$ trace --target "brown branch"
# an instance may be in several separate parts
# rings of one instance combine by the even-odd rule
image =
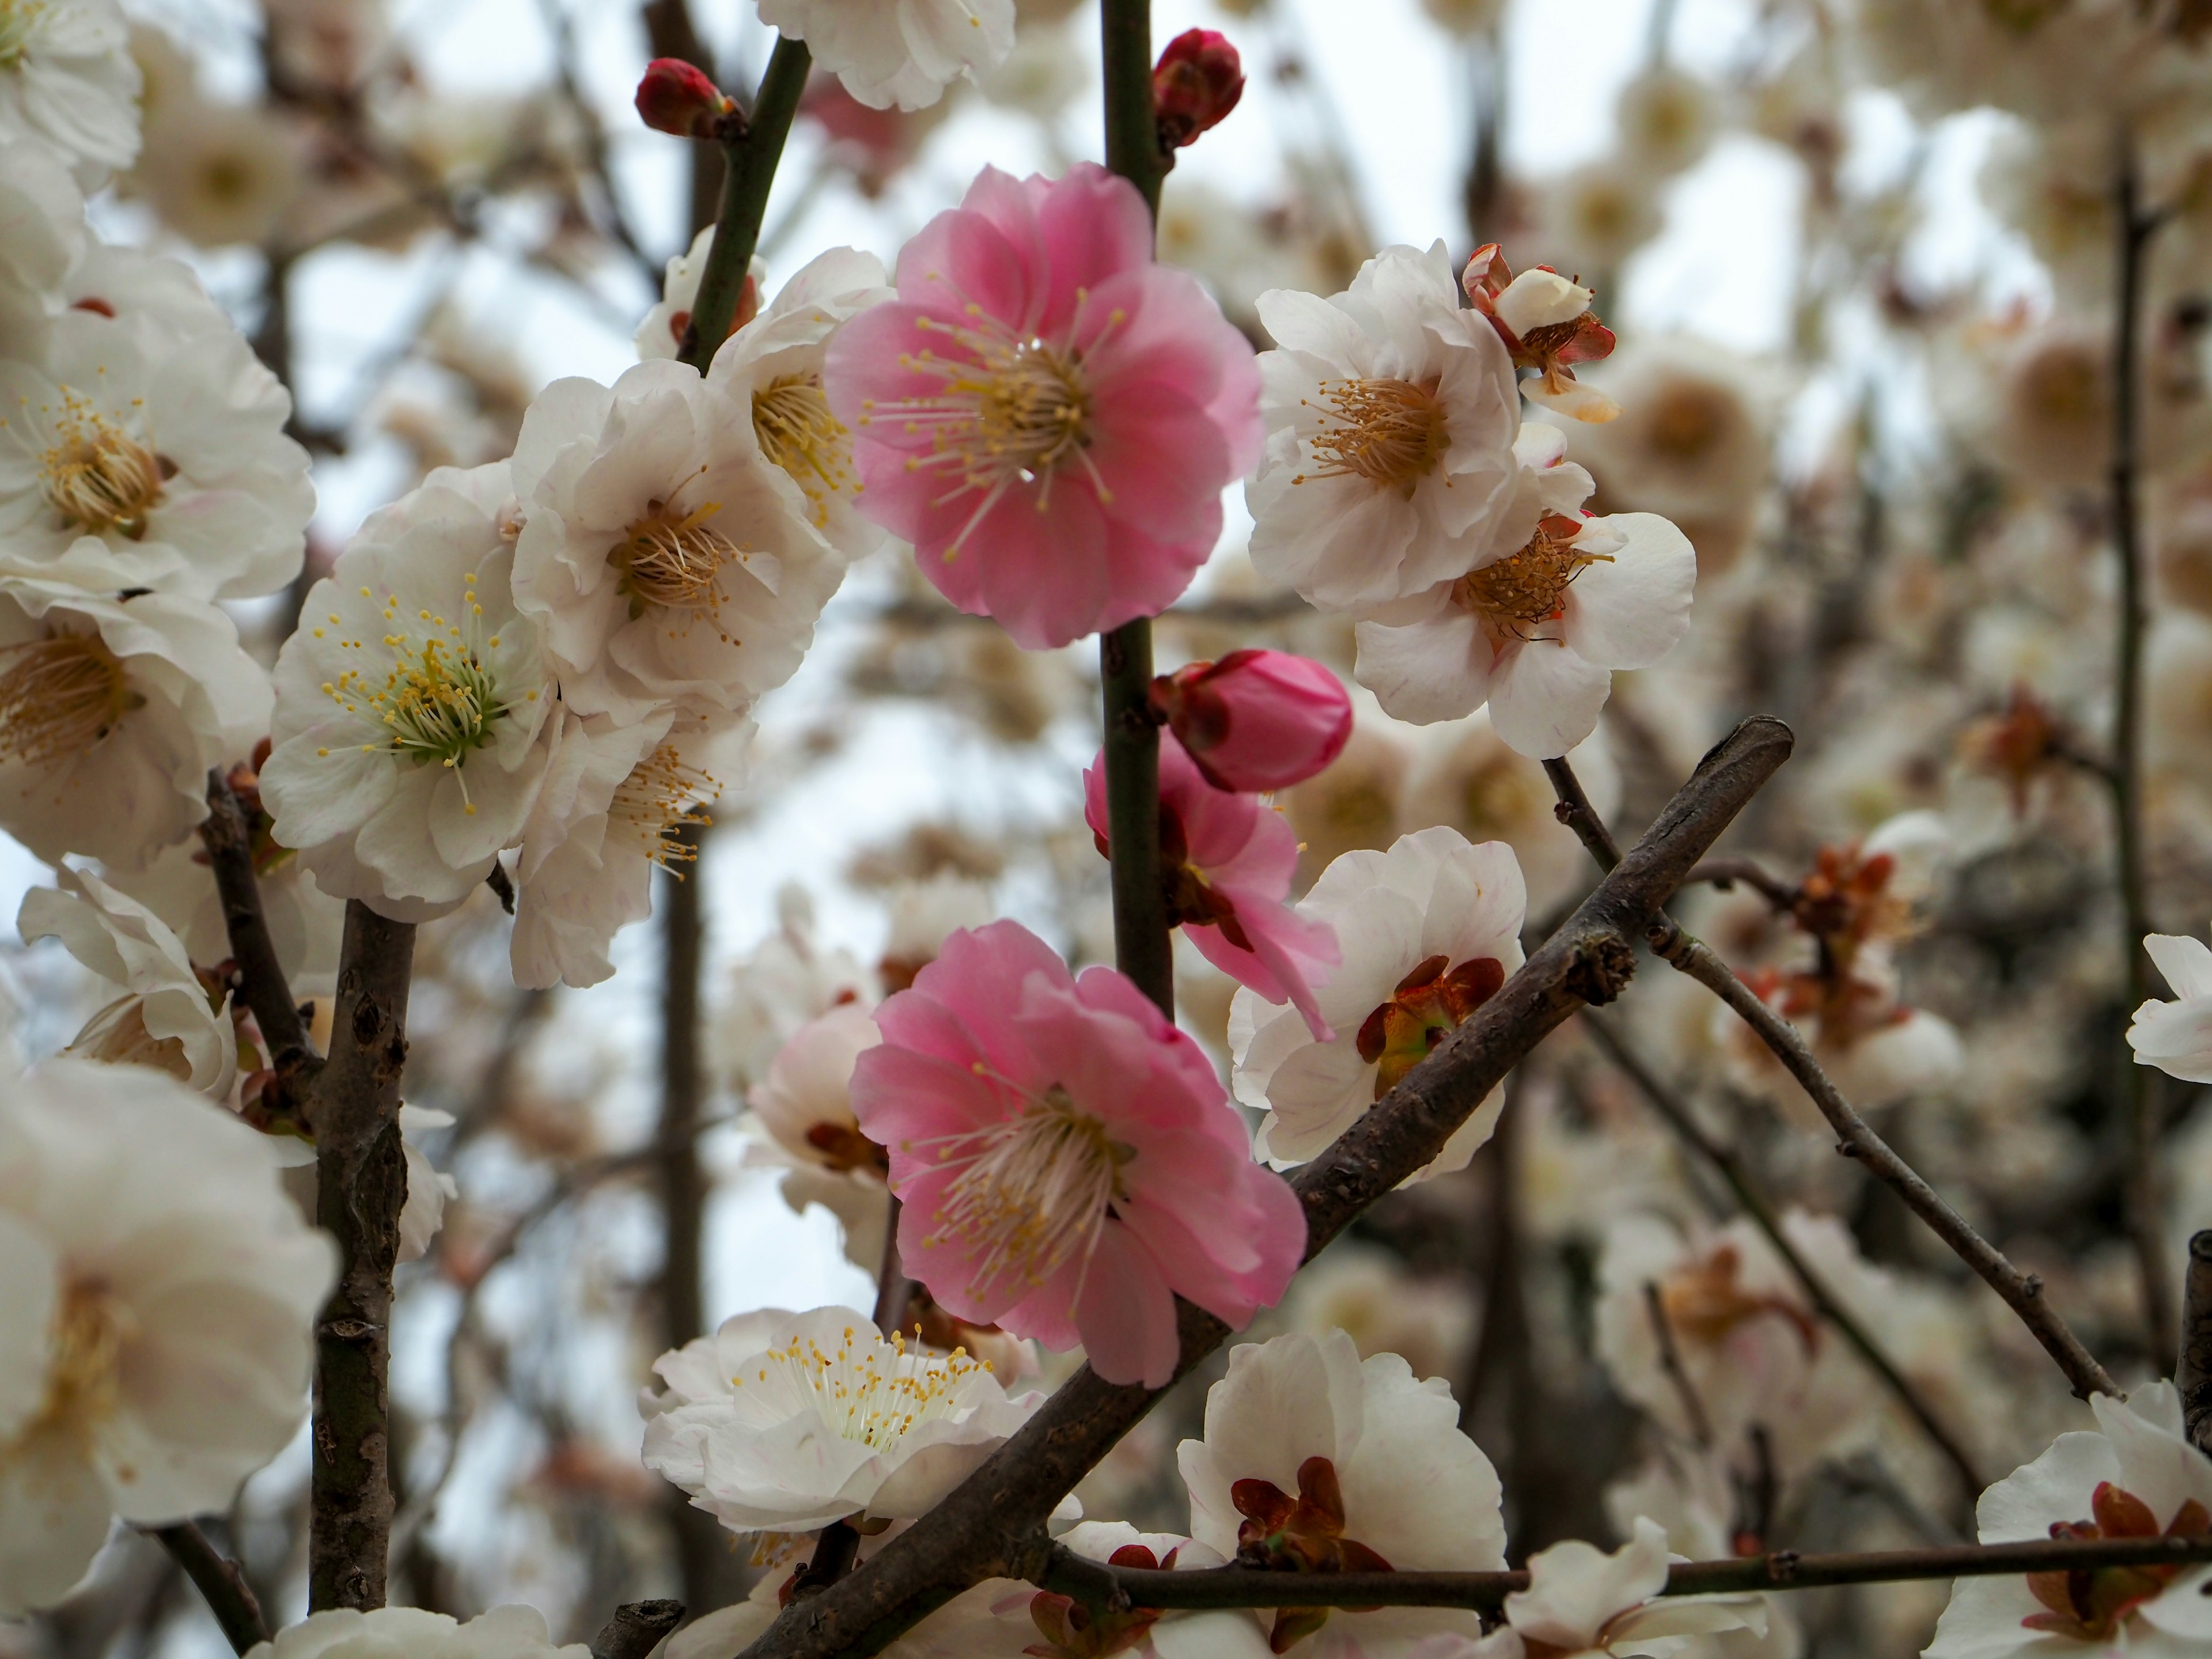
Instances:
[[[243,998],[260,1029],[285,1106],[296,1108],[319,1065],[267,927],[253,863],[252,829],[246,811],[222,769],[210,771],[207,794],[209,814],[200,825],[200,836],[209,856]]]
[[[1662,1292],[1657,1281],[1647,1279],[1642,1285],[1647,1312],[1657,1345],[1662,1368],[1682,1404],[1693,1443],[1700,1449],[1711,1449],[1715,1437],[1703,1404],[1682,1363],[1671,1322],[1666,1311]]]
[[[1745,1214],[1753,1221],[1798,1280],[1814,1306],[1870,1366],[1956,1471],[1970,1499],[1986,1484],[1963,1447],[1855,1316],[1828,1290],[1784,1230],[1773,1206],[1755,1184],[1738,1152],[1706,1133],[1689,1104],[1658,1078],[1608,1018],[1587,1014],[1582,1026],[1638,1088],[1675,1134],[1721,1176]]]
[[[1292,1182],[1306,1213],[1309,1261],[1354,1217],[1429,1162],[1471,1113],[1544,1036],[1583,1006],[1617,997],[1633,967],[1632,939],[1747,803],[1787,758],[1793,738],[1779,720],[1748,719],[1707,756],[1638,846],[1512,978]],[[830,1589],[792,1607],[748,1650],[749,1659],[865,1659],[960,1588],[988,1576],[1023,1576],[1018,1564],[1035,1559],[1041,1526],[1054,1506],[1152,1406],[1157,1391],[1106,1383],[1086,1366],[1064,1384],[1022,1429],[917,1524]],[[1182,1375],[1231,1334],[1216,1317],[1185,1303],[1177,1305]]]
[[[878,1292],[873,1312],[874,1323],[887,1338],[902,1328],[913,1298],[914,1283],[905,1273],[897,1241],[902,1205],[897,1194],[887,1192],[886,1233],[880,1262]]]
[[[682,1601],[662,1599],[626,1603],[619,1606],[590,1644],[591,1659],[647,1659],[647,1656],[682,1622],[686,1608]]]
[[[216,1549],[197,1524],[188,1519],[173,1525],[146,1528],[197,1588],[236,1654],[244,1655],[258,1644],[270,1641],[270,1635],[258,1601],[238,1564]]]
[[[383,1606],[393,1500],[389,1478],[389,1324],[398,1217],[405,1200],[406,1176],[398,1117],[415,927],[385,919],[356,899],[347,903],[330,1054],[313,1085],[311,1109],[318,1155],[318,1221],[340,1248],[341,1276],[318,1326],[309,1559],[309,1610]]]
[[[2194,1233],[2189,1242],[2189,1258],[2185,1281],[2180,1342],[2175,1379],[2183,1406],[2186,1437],[2202,1451],[2212,1443],[2212,1229]]]
[[[1763,867],[1749,858],[1730,856],[1705,860],[1689,874],[1685,884],[1708,884],[1724,892],[1741,882],[1759,892],[1778,911],[1786,913],[1794,910],[1799,896],[1799,890],[1766,872]]]
[[[1707,945],[1686,932],[1662,910],[1648,927],[1647,940],[1656,955],[1709,988],[1743,1019],[1794,1077],[1838,1136],[1838,1152],[1856,1159],[1898,1193],[1908,1206],[2009,1304],[2057,1363],[2081,1398],[2094,1393],[2120,1394],[2118,1385],[2044,1299],[2039,1277],[2023,1273],[1965,1220],[1867,1124],[1825,1073],[1796,1029],[1751,990]],[[1568,763],[1562,759],[1544,763],[1560,797],[1557,817],[1577,833],[1601,866],[1611,870],[1620,859],[1615,844],[1582,790]]]
[[[1462,1608],[1495,1614],[1509,1595],[1529,1587],[1528,1571],[1291,1573],[1231,1567],[1185,1571],[1105,1566],[1053,1545],[1041,1551],[1032,1581],[1047,1589],[1112,1607],[1183,1608],[1421,1606]],[[1844,1585],[2143,1565],[2178,1566],[2212,1560],[2212,1535],[2134,1539],[2039,1540],[1996,1545],[1936,1546],[1907,1550],[1807,1554],[1784,1551],[1744,1558],[1673,1564],[1662,1596],[1771,1592]]]

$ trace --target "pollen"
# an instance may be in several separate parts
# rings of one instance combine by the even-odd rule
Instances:
[[[826,1351],[815,1339],[793,1336],[788,1344],[762,1355],[750,1375],[732,1376],[732,1385],[747,1392],[765,1391],[772,1409],[794,1414],[813,1407],[839,1436],[879,1451],[895,1448],[904,1437],[924,1423],[950,1416],[959,1408],[963,1383],[989,1368],[957,1348],[948,1358],[908,1351],[901,1338],[886,1342],[874,1334],[847,1328],[838,1345]]]
[[[812,520],[818,529],[827,524],[830,501],[838,494],[857,494],[857,479],[853,469],[849,432],[832,414],[817,374],[781,376],[752,394],[752,416],[755,432],[763,453],[797,482],[812,509]]]
[[[1543,520],[1528,544],[1519,551],[1459,578],[1452,586],[1452,599],[1460,607],[1475,614],[1496,635],[1528,641],[1541,637],[1528,631],[1561,615],[1566,591],[1583,570],[1595,562],[1613,562],[1612,555],[1579,552],[1573,544],[1583,526],[1575,520],[1554,514]]]
[[[680,832],[687,825],[706,825],[713,822],[698,806],[718,797],[721,786],[713,776],[684,763],[675,745],[663,743],[617,785],[608,810],[610,823],[627,830],[641,845],[646,857],[664,868],[696,860],[697,849],[684,839]]]
[[[143,705],[144,698],[131,688],[121,661],[97,635],[57,634],[0,648],[0,757],[33,766],[47,767],[88,750],[109,735],[131,711]]]
[[[1303,400],[1320,411],[1323,428],[1310,441],[1319,466],[1292,479],[1295,483],[1316,477],[1358,477],[1381,488],[1398,489],[1409,498],[1419,480],[1432,472],[1450,447],[1447,413],[1434,380],[1421,385],[1401,379],[1322,380],[1316,399]]]
[[[25,1436],[45,1431],[85,1446],[122,1404],[124,1352],[133,1334],[135,1322],[128,1307],[101,1280],[77,1276],[64,1286],[51,1326],[46,1394],[40,1412]]]
[[[383,747],[422,766],[432,763],[458,770],[471,751],[492,741],[496,723],[507,711],[492,676],[474,651],[434,636],[416,643],[404,635],[392,635],[384,641],[396,654],[380,689],[351,669],[325,691],[350,710],[365,699],[369,717],[386,730]]]
[[[647,514],[629,526],[624,539],[611,551],[610,559],[622,573],[619,590],[629,596],[633,619],[650,606],[710,612],[714,607],[720,571],[726,563],[742,556],[737,545],[708,523],[720,510],[719,504],[707,503],[689,514],[677,515],[663,501],[649,501]]]
[[[94,535],[114,533],[133,540],[144,536],[149,514],[161,501],[165,480],[174,468],[76,392],[64,390],[63,410],[57,423],[58,442],[45,452],[40,467],[46,498],[67,525]]]

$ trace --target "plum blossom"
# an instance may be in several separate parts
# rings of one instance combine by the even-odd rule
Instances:
[[[794,274],[762,312],[742,327],[715,353],[707,380],[749,412],[760,452],[790,476],[805,498],[808,520],[848,562],[865,556],[884,544],[884,532],[858,511],[859,477],[854,465],[852,434],[831,410],[822,380],[830,343],[843,323],[892,296],[882,264],[873,255],[839,247],[822,253]]]
[[[118,315],[104,293],[86,293],[48,324],[45,345],[35,359],[0,362],[0,570],[110,592],[151,588],[177,598],[238,599],[276,592],[297,575],[315,502],[305,450],[284,433],[293,409],[289,392],[176,264],[142,258],[134,262],[101,260],[103,270],[161,294],[161,307]],[[165,292],[181,277],[198,302]]]
[[[1231,1350],[1227,1375],[1207,1393],[1203,1439],[1182,1442],[1177,1465],[1191,1495],[1193,1540],[1242,1564],[1290,1571],[1496,1570],[1504,1565],[1500,1482],[1487,1456],[1459,1427],[1459,1409],[1443,1378],[1415,1379],[1403,1358],[1384,1352],[1362,1361],[1350,1336],[1338,1330],[1317,1337],[1297,1333]],[[1278,1654],[1297,1648],[1311,1659],[1402,1659],[1421,1638],[1443,1632],[1479,1638],[1481,1620],[1472,1611],[1391,1607],[1365,1611],[1285,1608],[1274,1613],[1270,1644]]]
[[[762,456],[748,413],[684,364],[651,361],[628,370],[611,388],[575,377],[547,386],[526,414],[512,466],[523,523],[514,555],[515,604],[540,627],[569,713],[611,715],[628,724],[672,702],[736,717],[796,669],[822,608],[842,579],[842,562],[808,521],[798,483]]]
[[[79,183],[89,191],[104,183],[112,171],[130,166],[140,149],[138,99],[142,78],[129,50],[129,28],[116,0],[14,0],[0,11],[0,141],[35,136],[68,155]]]
[[[1607,1656],[1640,1655],[1662,1659],[1681,1651],[1693,1638],[1741,1629],[1764,1634],[1767,1615],[1759,1597],[1749,1595],[1661,1598],[1668,1574],[1669,1555],[1666,1528],[1640,1515],[1633,1520],[1629,1541],[1609,1554],[1581,1540],[1565,1540],[1529,1557],[1530,1587],[1507,1595],[1504,1607],[1507,1626],[1468,1651],[1470,1659],[1523,1659],[1533,1653],[1548,1659],[1607,1659]]]
[[[927,1510],[1023,1424],[1044,1398],[1035,1392],[1009,1398],[986,1364],[960,1352],[938,1356],[880,1337],[869,1316],[848,1308],[829,1307],[800,1315],[774,1310],[734,1316],[714,1334],[662,1356],[653,1365],[665,1387],[642,1393],[646,1464],[690,1493],[693,1503],[735,1531],[804,1532],[847,1517],[911,1519]]]
[[[1390,246],[1363,265],[1349,290],[1329,298],[1281,289],[1259,296],[1260,319],[1279,347],[1260,358],[1267,448],[1246,495],[1255,520],[1251,558],[1261,575],[1292,587],[1323,610],[1348,611],[1422,592],[1479,563],[1494,539],[1496,519],[1513,507],[1516,472],[1512,447],[1520,416],[1513,364],[1501,340],[1480,316],[1463,309],[1441,243],[1427,252]]]
[[[25,943],[57,937],[73,957],[121,994],[91,1017],[66,1051],[90,1060],[150,1066],[227,1104],[238,1080],[239,1049],[229,994],[198,972],[176,934],[154,913],[88,872],[59,866],[56,888],[33,888],[20,906],[16,927]]]
[[[903,1201],[898,1241],[905,1267],[951,1315],[1066,1349],[1082,1344],[1096,1372],[1109,1381],[1162,1386],[1173,1376],[1178,1352],[1175,1299],[1179,1294],[1237,1328],[1279,1297],[1304,1251],[1304,1215],[1286,1184],[1251,1163],[1244,1129],[1204,1053],[1122,975],[1099,966],[1074,977],[1048,946],[1014,922],[1003,921],[949,938],[939,957],[874,1013],[884,1042],[859,1056],[851,1100],[861,1132],[890,1151],[891,1187]]]
[[[2145,1537],[2212,1534],[2212,1462],[2185,1437],[2179,1395],[2169,1381],[2138,1388],[2124,1401],[2099,1394],[2089,1400],[2097,1428],[2061,1434],[2041,1455],[1984,1492],[1977,1505],[1978,1536],[1983,1544],[2054,1538]],[[1925,1654],[1928,1659],[2006,1659],[2015,1654],[2116,1653],[2170,1659],[2202,1652],[2212,1635],[2211,1564],[2124,1568],[1960,1579]]]
[[[803,887],[787,882],[775,895],[779,927],[732,969],[722,994],[720,1016],[709,1029],[717,1065],[739,1094],[761,1079],[779,1049],[800,1027],[840,1005],[857,1001],[872,1007],[881,994],[877,976],[847,950],[823,945],[817,939],[814,905]]]
[[[336,1273],[334,1247],[304,1221],[279,1184],[276,1157],[267,1139],[157,1070],[52,1060],[0,1090],[0,1616],[58,1601],[76,1583],[106,1537],[111,1514],[134,1523],[164,1524],[229,1507],[242,1480],[284,1448],[307,1415],[314,1321]]]
[[[86,241],[83,195],[70,174],[65,156],[36,138],[0,138],[0,350],[27,355],[42,346],[49,303],[72,265],[82,257]]]
[[[1497,733],[1512,748],[1539,759],[1561,756],[1589,737],[1608,696],[1613,671],[1647,666],[1666,656],[1686,633],[1697,566],[1692,545],[1670,522],[1656,515],[1630,513],[1591,520],[1547,514],[1520,550],[1398,605],[1381,608],[1357,626],[1357,676],[1395,715],[1421,722],[1461,717],[1487,702]]]
[[[2174,1000],[2148,999],[2136,1011],[2127,1036],[2137,1063],[2150,1066],[2187,1082],[2212,1082],[2212,949],[2193,936],[2153,934],[2145,937],[2142,945],[2176,996]]]
[[[1181,594],[1219,538],[1222,489],[1249,469],[1259,452],[1258,379],[1249,347],[1190,275],[1154,264],[1152,219],[1133,185],[1091,163],[1079,163],[1056,181],[983,169],[958,208],[937,216],[900,253],[896,297],[844,325],[830,344],[823,375],[831,411],[854,434],[864,513],[915,545],[919,569],[957,607],[994,618],[1024,647],[1049,648],[1160,611]]]
[[[685,252],[671,256],[664,264],[663,298],[648,311],[634,334],[634,343],[641,360],[677,358],[692,319],[692,311],[717,226],[710,224],[700,230]],[[731,324],[733,331],[750,319],[757,307],[760,286],[766,275],[766,263],[757,256],[752,262]]]
[[[608,949],[616,931],[651,914],[653,872],[687,863],[696,855],[679,834],[685,825],[708,821],[700,809],[738,775],[750,734],[750,721],[714,723],[665,708],[641,721],[627,725],[607,716],[565,715],[537,800],[521,833],[515,872],[516,904],[509,957],[517,985],[528,988],[598,984],[614,972]]]
[[[394,920],[426,921],[465,902],[521,830],[546,773],[553,746],[555,688],[534,629],[516,611],[509,585],[511,505],[504,463],[466,471],[440,468],[400,501],[371,515],[304,603],[301,624],[278,655],[271,753],[259,776],[277,842],[296,848],[324,891],[364,902]]]
[[[780,1189],[787,1205],[798,1214],[817,1203],[838,1218],[847,1257],[865,1272],[877,1273],[883,1263],[889,1212],[888,1158],[883,1149],[861,1133],[851,1106],[851,1079],[859,1054],[881,1040],[868,1006],[856,999],[836,1005],[793,1031],[746,1093],[750,1127],[758,1132],[745,1146],[744,1164],[781,1170]]]
[[[211,605],[158,592],[117,599],[97,596],[63,581],[0,575],[0,827],[52,863],[74,852],[120,872],[141,869],[204,818],[208,772],[246,751],[267,727],[271,703],[268,674],[241,649],[230,617]]]
[[[1595,293],[1542,264],[1512,276],[1496,243],[1478,249],[1462,274],[1462,285],[1474,307],[1490,320],[1518,368],[1532,370],[1535,377],[1521,386],[1530,400],[1587,423],[1605,423],[1621,414],[1620,406],[1605,395],[1577,381],[1571,363],[1603,359],[1613,350],[1615,337],[1589,308]]]
[[[760,19],[787,38],[805,41],[817,64],[836,77],[853,98],[872,108],[919,109],[937,103],[951,82],[994,68],[1011,52],[1015,38],[1015,0],[763,0]]]
[[[1334,671],[1311,659],[1273,650],[1238,649],[1215,661],[1197,661],[1154,680],[1150,700],[1206,780],[1223,791],[1270,791],[1291,787],[1323,770],[1340,753],[1352,730],[1352,702]]]
[[[1330,1031],[1316,1005],[1314,986],[1339,959],[1330,925],[1305,917],[1286,902],[1299,854],[1296,835],[1286,821],[1252,794],[1227,793],[1212,785],[1171,733],[1164,733],[1158,750],[1161,862],[1170,919],[1207,960],[1269,1003],[1288,1002],[1299,1012],[1315,1041],[1328,1041]],[[1102,854],[1110,856],[1105,762],[1103,753],[1085,774],[1086,819]]]
[[[1515,855],[1502,842],[1471,845],[1455,830],[1438,825],[1401,838],[1387,853],[1356,850],[1335,860],[1297,907],[1298,916],[1334,928],[1342,961],[1316,992],[1316,1008],[1334,1035],[1317,1039],[1295,1012],[1269,1009],[1250,989],[1240,990],[1232,1002],[1229,1027],[1237,1096],[1247,1105],[1267,1112],[1255,1149],[1278,1169],[1306,1162],[1322,1151],[1502,985],[1523,961],[1519,937],[1527,901]],[[1493,1090],[1416,1179],[1462,1169],[1494,1129],[1504,1096]]]
[[[583,1644],[554,1645],[543,1613],[526,1605],[496,1607],[466,1622],[416,1607],[383,1607],[364,1612],[346,1607],[318,1612],[252,1649],[246,1659],[590,1659],[591,1650]]]

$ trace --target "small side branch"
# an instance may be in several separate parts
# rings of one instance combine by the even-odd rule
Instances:
[[[2182,1307],[2180,1344],[2175,1378],[2182,1402],[2186,1437],[2203,1451],[2212,1446],[2212,1230],[2197,1231],[2190,1240]]]
[[[589,1645],[592,1659],[644,1659],[682,1622],[686,1608],[682,1601],[659,1598],[620,1605]]]
[[[269,1059],[289,1104],[298,1104],[297,1097],[319,1066],[267,927],[253,862],[252,836],[246,812],[222,770],[210,772],[207,795],[209,815],[199,828],[202,842],[208,854],[240,985],[240,993],[269,1047]]]
[[[1682,1363],[1671,1322],[1667,1312],[1661,1286],[1656,1280],[1646,1280],[1643,1287],[1647,1312],[1657,1345],[1661,1364],[1683,1407],[1693,1443],[1701,1449],[1711,1449],[1715,1437],[1703,1404]]]
[[[271,1638],[258,1602],[238,1564],[217,1551],[195,1522],[187,1520],[173,1525],[147,1528],[199,1591],[235,1653],[243,1656],[256,1645]]]
[[[1161,867],[1158,770],[1159,728],[1149,700],[1153,655],[1151,622],[1141,618],[1100,636],[1111,890],[1117,967],[1172,1019],[1173,1016],[1173,961]]]

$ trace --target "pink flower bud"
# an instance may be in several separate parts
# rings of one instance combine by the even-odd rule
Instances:
[[[1223,34],[1195,27],[1173,39],[1159,56],[1153,75],[1155,109],[1162,154],[1192,143],[1197,137],[1224,118],[1239,102],[1244,83],[1238,52]]]
[[[1210,784],[1226,792],[1254,792],[1287,788],[1315,775],[1331,763],[1344,747],[1352,727],[1352,703],[1336,674],[1321,664],[1288,653],[1247,649],[1234,652],[1216,662],[1197,662],[1154,681],[1150,697]]]
[[[700,69],[681,58],[662,58],[651,60],[638,87],[635,104],[647,127],[673,136],[698,138],[714,137],[722,118],[734,112],[734,105]]]

